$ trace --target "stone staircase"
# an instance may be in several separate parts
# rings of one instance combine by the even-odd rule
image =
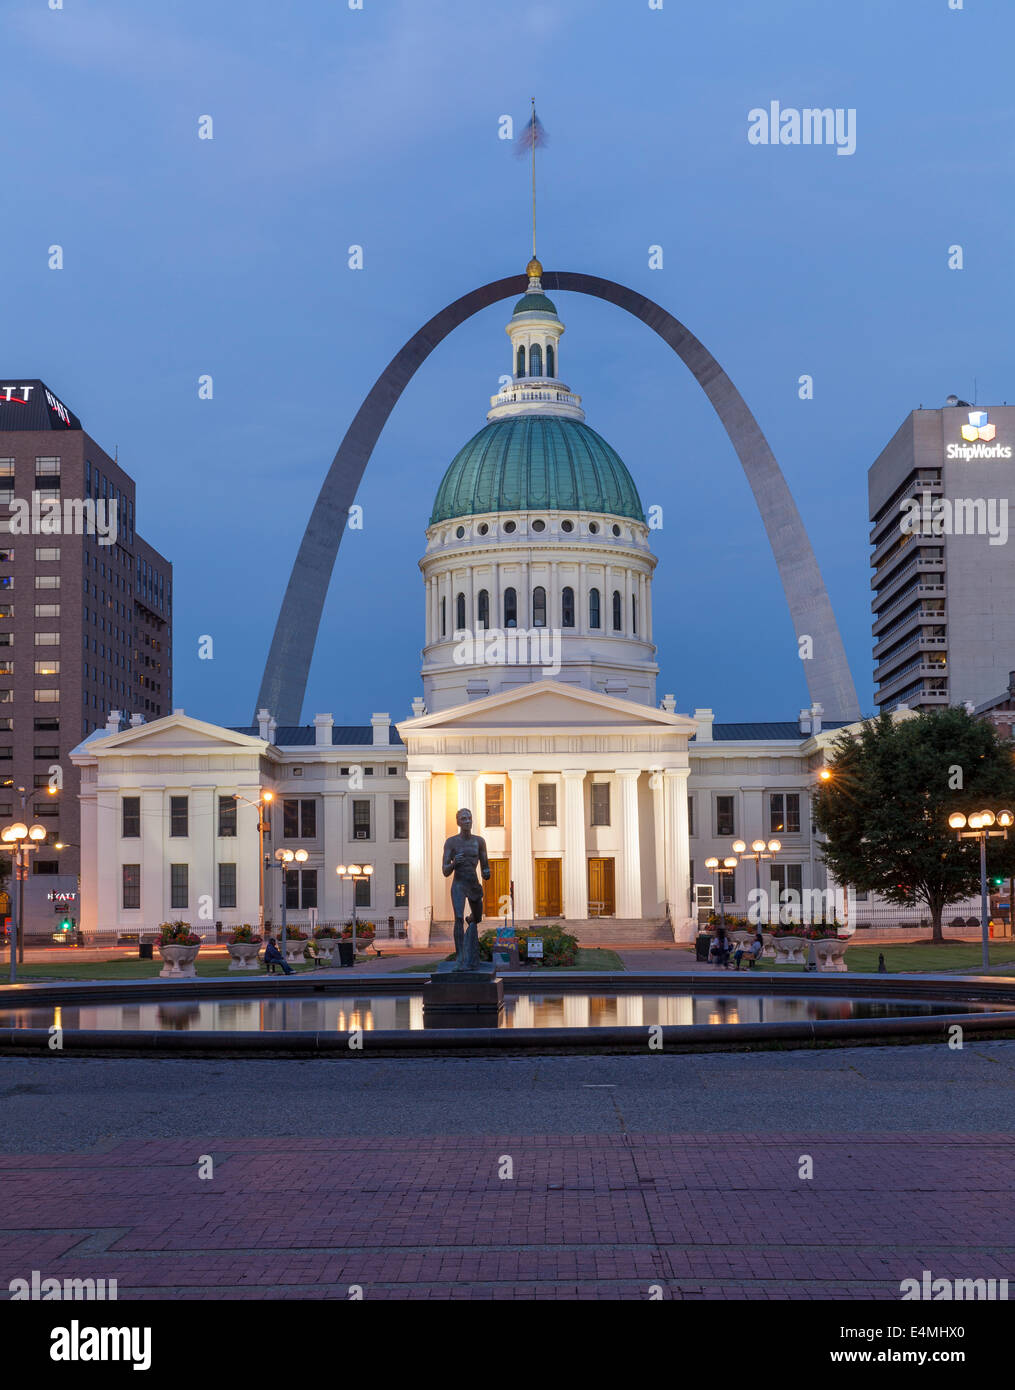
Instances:
[[[541,919],[531,922],[516,921],[516,927],[537,930],[557,922],[570,933],[576,936],[582,946],[666,943],[672,944],[673,936],[669,924],[664,920],[638,919],[620,919],[615,916],[567,921],[556,919]],[[432,922],[430,937],[430,946],[453,945],[453,922],[448,920]],[[498,924],[499,919],[484,918],[480,930],[486,930]]]

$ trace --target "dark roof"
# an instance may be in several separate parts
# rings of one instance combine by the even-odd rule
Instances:
[[[713,741],[738,741],[789,740],[797,742],[805,741],[811,735],[801,733],[798,721],[777,721],[775,722],[717,723],[713,725]],[[844,727],[848,721],[828,721],[822,720],[822,731],[838,729]]]
[[[41,380],[0,376],[0,431],[23,431],[28,432],[47,431],[82,430],[81,422]]]
[[[390,745],[373,745],[373,726],[334,726],[332,730],[332,745],[370,745],[374,747],[378,756],[382,756],[385,748],[402,745],[402,741],[395,726],[389,726]],[[279,747],[316,746],[316,727],[311,726],[280,726],[276,729],[274,744]],[[232,731],[254,737],[258,736],[258,725],[240,727],[230,726]]]

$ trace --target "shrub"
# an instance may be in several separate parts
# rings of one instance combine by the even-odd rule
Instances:
[[[262,938],[255,933],[255,929],[249,924],[243,924],[234,928],[230,940],[230,944],[252,943],[260,943]]]
[[[528,943],[531,936],[543,941],[544,953],[541,959],[544,965],[555,967],[566,967],[574,965],[580,947],[577,938],[563,929],[559,924],[551,924],[537,930],[518,928],[516,932],[520,962],[528,960]],[[494,929],[482,933],[479,938],[481,960],[492,961],[492,952],[496,934]]]
[[[339,936],[338,930],[333,926],[328,925],[318,928],[314,933],[314,939],[333,939]]]
[[[357,922],[356,927],[356,935],[358,940],[365,940],[371,938],[375,935],[376,928],[374,922]],[[352,923],[349,921],[343,929],[341,934],[343,939],[351,939],[353,934]]]
[[[200,945],[202,938],[191,931],[190,924],[183,921],[176,921],[171,923],[163,923],[160,927],[160,933],[161,943],[165,945]]]
[[[307,941],[307,935],[300,927],[287,925],[285,933],[287,941]]]

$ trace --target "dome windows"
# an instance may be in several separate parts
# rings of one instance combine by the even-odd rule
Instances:
[[[589,592],[589,625],[590,629],[598,630],[601,626],[600,605],[600,592],[598,588],[593,587]]]
[[[546,375],[549,379],[555,376],[555,355],[553,343],[547,343],[546,348]]]
[[[565,586],[562,591],[561,600],[562,628],[575,628],[575,599],[573,587]]]
[[[455,533],[457,539],[462,539],[465,535],[465,530],[464,526],[458,526]]]
[[[621,595],[619,590],[614,590],[612,597],[612,625],[614,631],[622,631],[623,616]]]
[[[464,593],[458,593],[456,600],[456,629],[460,631],[466,629],[466,603]]]
[[[545,521],[541,519],[537,519],[532,522],[532,531],[539,533],[545,531],[546,527]]]
[[[594,522],[589,522],[589,533],[593,535],[598,534],[599,528],[598,523]]]
[[[517,348],[516,365],[516,377],[523,378],[526,374],[525,368],[526,360],[525,347],[521,345]]]
[[[574,529],[574,523],[570,520],[565,520],[561,522],[561,531],[570,534]]]
[[[516,590],[512,587],[507,587],[504,592],[504,628],[517,627],[517,597]]]
[[[478,529],[480,535],[485,536],[489,533],[489,527],[488,523],[483,522],[485,523],[481,523]]]
[[[479,628],[488,629],[490,624],[489,621],[489,592],[484,588],[479,591],[477,602],[477,624]]]
[[[542,377],[543,373],[542,366],[542,350],[539,344],[532,344],[529,349],[529,375],[532,377]]]
[[[543,586],[536,586],[533,591],[532,602],[532,622],[534,627],[545,627],[547,610],[546,591]]]
[[[506,534],[513,534],[516,529],[516,521],[510,520],[504,523],[504,530]]]
[[[621,534],[621,528],[618,524],[614,523],[612,527],[612,533],[615,537],[619,537]]]

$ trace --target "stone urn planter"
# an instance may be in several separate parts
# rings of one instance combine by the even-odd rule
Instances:
[[[330,938],[320,937],[313,940],[312,945],[317,955],[325,965],[330,965],[334,954],[338,946],[338,938]]]
[[[259,954],[263,943],[259,941],[246,941],[226,944],[230,959],[229,971],[251,971],[255,972],[259,970]]]
[[[805,959],[803,953],[804,946],[809,944],[804,938],[792,936],[772,937],[776,964],[805,964]]]
[[[736,929],[728,932],[727,934],[732,941],[737,944],[749,944],[754,938],[755,934],[753,931],[742,929]]]
[[[288,965],[303,964],[305,948],[308,944],[306,940],[294,939],[287,935],[285,946],[285,958]]]
[[[776,959],[775,943],[775,938],[769,933],[762,933],[762,939],[763,943],[762,956],[769,959]]]
[[[849,969],[843,955],[849,943],[848,938],[827,938],[813,941],[817,963],[818,971],[845,972]]]
[[[196,978],[195,964],[200,948],[200,944],[190,945],[159,943],[159,949],[164,963],[160,973],[160,978]]]

